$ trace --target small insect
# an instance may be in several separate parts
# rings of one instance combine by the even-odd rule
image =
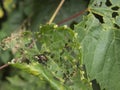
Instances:
[[[35,55],[35,59],[37,59],[39,63],[46,64],[46,63],[48,60],[48,58],[43,54],[39,54],[41,55]]]

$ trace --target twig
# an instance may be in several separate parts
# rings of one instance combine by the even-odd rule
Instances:
[[[61,0],[61,1],[54,13],[48,23],[49,24],[51,24],[59,11],[61,8],[65,0]]]
[[[63,24],[64,23],[73,19],[79,16],[85,12],[89,10],[88,9],[84,9],[86,10],[83,10],[67,18],[57,23],[59,25]]]
[[[11,64],[6,63],[8,64],[5,64],[1,66],[0,65],[0,70],[2,70],[4,68],[9,66]]]

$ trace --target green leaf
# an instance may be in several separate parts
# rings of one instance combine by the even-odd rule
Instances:
[[[106,17],[105,15],[105,23],[101,24],[98,19],[97,20],[91,12],[87,17],[84,18],[84,21],[77,25],[75,30],[78,34],[78,38],[81,44],[81,51],[83,64],[85,64],[88,76],[89,76],[91,80],[92,80],[96,79],[97,81],[100,85],[102,89],[109,90],[118,90],[120,87],[120,82],[119,84],[120,78],[120,71],[119,73],[120,65],[119,67],[120,60],[119,62],[120,54],[120,29],[116,29],[118,28],[114,27],[114,23],[109,23],[111,21],[107,22],[107,21],[109,17]],[[117,84],[115,83],[116,81],[117,83]],[[112,24],[112,26],[110,25]]]
[[[41,78],[41,75],[53,85],[53,87],[54,87],[59,90],[67,90],[65,86],[61,83],[54,79],[55,78],[51,75],[53,74],[48,72],[50,71],[47,71],[45,67],[42,66],[38,63],[33,63],[30,65],[24,65],[17,63],[16,64],[12,64],[15,66],[22,69],[23,70],[24,70],[34,75],[36,75]],[[68,88],[68,87],[67,86],[67,88]]]
[[[69,28],[65,26],[60,26],[59,28],[56,24],[53,24],[49,25],[44,25],[40,26],[40,30],[37,32],[33,33],[33,35],[31,35],[32,33],[27,32],[23,32],[22,35],[24,36],[20,37],[21,35],[15,38],[13,41],[17,42],[17,44],[22,42],[23,43],[19,45],[23,47],[18,47],[17,53],[14,55],[16,55],[15,59],[13,59],[11,63],[12,65],[34,75],[35,76],[42,78],[43,78],[49,82],[55,89],[66,90],[73,90],[71,89],[79,90],[83,90],[81,89],[87,90],[91,90],[91,85],[90,87],[89,79],[88,81],[81,72],[81,66],[80,68],[81,63],[80,56],[81,58],[80,50],[80,46],[76,39],[76,35],[77,36],[75,32]],[[32,47],[30,47],[27,45],[25,44],[32,44],[28,38],[33,38],[34,36],[34,43]],[[45,56],[47,58],[47,62],[46,60],[44,61],[40,58]],[[25,61],[26,59],[29,60],[29,64],[26,64]],[[12,42],[9,42],[8,46],[11,45]],[[18,62],[16,63],[12,63],[13,61]],[[16,44],[16,43],[12,46],[14,47]],[[34,57],[38,56],[40,57],[36,58]],[[41,55],[43,55],[44,56],[39,56]],[[17,55],[18,52],[19,55]]]

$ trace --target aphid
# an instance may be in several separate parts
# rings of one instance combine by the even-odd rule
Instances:
[[[37,59],[39,63],[46,64],[46,63],[48,60],[48,58],[43,54],[39,54],[41,55],[35,55],[35,59]]]

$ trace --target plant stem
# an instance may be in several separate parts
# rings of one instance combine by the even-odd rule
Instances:
[[[5,64],[1,66],[0,65],[0,70],[1,70],[6,67],[10,65],[8,64],[9,63]]]
[[[65,0],[61,0],[61,1],[57,8],[53,14],[51,18],[48,23],[49,24],[51,24],[55,18],[57,14],[61,8]]]
[[[63,24],[64,23],[73,19],[81,15],[85,12],[89,10],[88,9],[84,9],[86,10],[83,10],[67,18],[57,23],[59,25]]]

